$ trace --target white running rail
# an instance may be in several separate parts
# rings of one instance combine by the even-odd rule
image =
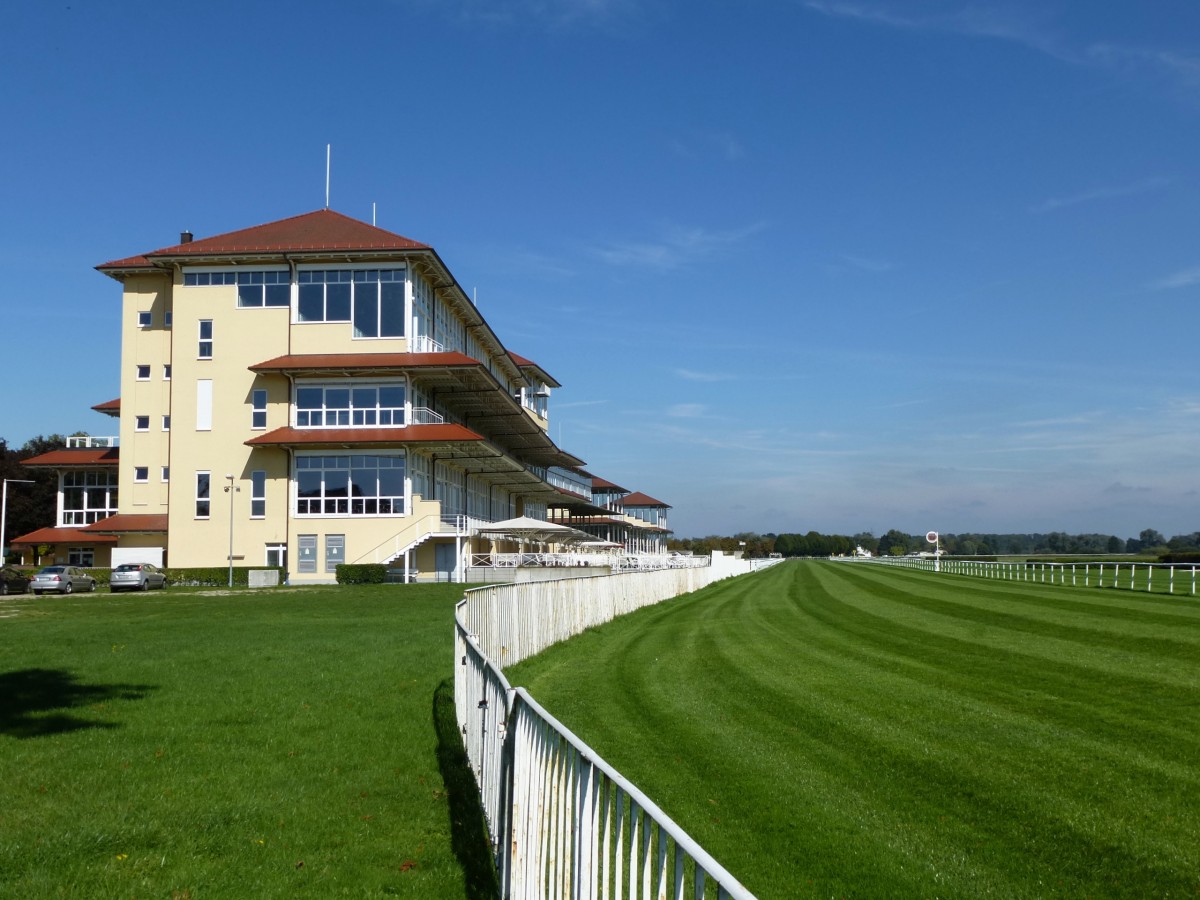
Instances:
[[[500,878],[500,897],[524,900],[610,900],[640,900],[712,897],[751,900],[754,896],[642,793],[532,699],[524,689],[513,689],[499,666],[514,664],[557,642],[630,611],[698,589],[736,571],[711,567],[667,570],[484,587],[468,591],[456,610],[455,695],[459,727],[480,792]]]
[[[1035,561],[988,561],[944,558],[937,560],[915,557],[872,557],[868,558],[834,557],[838,561],[871,563],[987,578],[1088,587],[1119,588],[1128,590],[1174,594],[1178,592],[1197,595],[1197,566],[1192,564],[1148,563],[1097,561],[1062,563]]]

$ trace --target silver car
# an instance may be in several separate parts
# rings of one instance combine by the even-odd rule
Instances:
[[[126,563],[115,566],[110,576],[110,592],[117,592],[127,590],[135,590],[146,591],[152,589],[161,589],[166,587],[166,574],[155,565],[147,563]]]
[[[75,591],[96,591],[96,580],[79,567],[63,565],[45,566],[33,576],[29,586],[37,596],[47,592],[69,594]]]

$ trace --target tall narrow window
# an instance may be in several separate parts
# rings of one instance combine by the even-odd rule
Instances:
[[[212,320],[199,320],[198,357],[202,359],[211,359],[213,354],[213,324]]]
[[[162,415],[162,431],[170,431],[170,415]]]
[[[196,424],[196,431],[212,431],[213,384],[211,379],[202,379],[197,381]]]
[[[163,369],[163,379],[168,381],[171,380],[171,364],[164,364]]]
[[[161,480],[164,484],[169,481],[169,466],[161,466]]]
[[[205,519],[209,518],[211,506],[210,490],[211,472],[196,472],[195,517]]]
[[[264,389],[254,389],[252,392],[252,429],[265,429],[267,424],[267,391]]]
[[[256,518],[265,517],[266,493],[266,472],[261,470],[253,470],[251,474],[251,517]]]

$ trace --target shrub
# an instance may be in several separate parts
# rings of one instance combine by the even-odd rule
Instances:
[[[338,584],[381,584],[386,582],[387,572],[386,566],[382,564],[338,564],[336,568],[336,579]]]

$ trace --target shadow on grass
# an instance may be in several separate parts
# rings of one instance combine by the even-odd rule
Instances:
[[[457,722],[452,682],[448,678],[438,686],[433,697],[433,719],[438,738],[437,752],[439,767],[447,792],[450,816],[452,848],[464,871],[467,897],[471,900],[493,900],[498,896],[499,888],[478,787],[466,755]]]
[[[116,724],[73,715],[65,711],[98,704],[113,700],[140,700],[152,687],[144,685],[92,685],[80,683],[77,677],[68,671],[53,669],[23,669],[0,674],[0,734],[21,738],[30,738],[93,728],[116,728]]]

